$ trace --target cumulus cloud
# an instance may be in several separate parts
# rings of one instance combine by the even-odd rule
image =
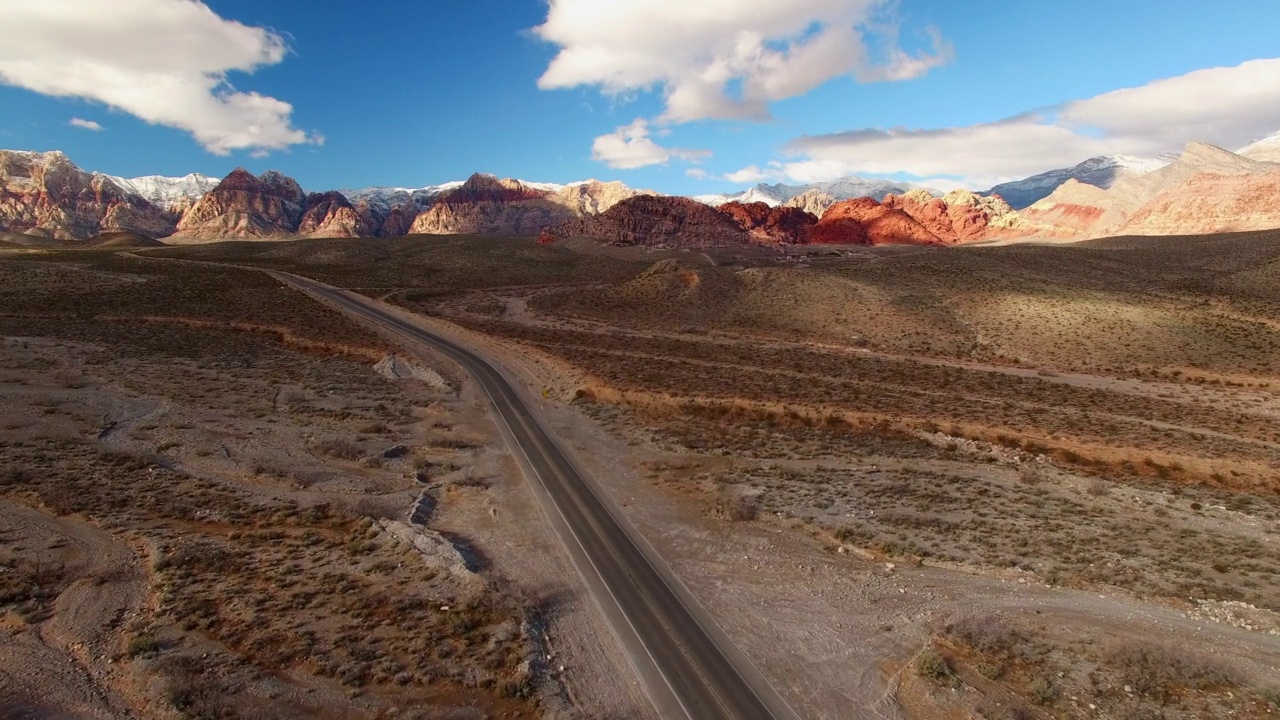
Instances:
[[[538,82],[543,89],[595,86],[617,97],[658,88],[664,93],[666,107],[660,121],[674,123],[705,119],[766,119],[769,102],[801,95],[836,77],[851,76],[863,82],[901,80],[917,77],[952,58],[951,47],[935,32],[931,52],[908,53],[898,45],[895,27],[882,21],[893,0],[713,0],[551,0],[546,22],[534,29],[535,34],[561,48]]]
[[[826,135],[800,137],[784,150],[795,159],[782,165],[783,174],[795,182],[810,182],[852,174],[935,176],[956,178],[969,187],[980,188],[1076,163],[1099,154],[1123,154],[1149,157],[1179,149],[1190,140],[1202,141],[1233,149],[1280,129],[1280,59],[1263,59],[1231,67],[1210,68],[1132,88],[1128,88],[991,123],[932,129],[864,129]]]
[[[291,104],[259,93],[238,91],[227,80],[228,71],[252,72],[257,68],[281,62],[289,51],[283,38],[271,31],[224,19],[198,0],[60,0],[56,2],[0,1],[0,82],[52,96],[84,98],[123,110],[146,121],[187,131],[206,149],[221,156],[238,149],[266,151],[314,141],[313,137],[291,125]]]
[[[76,127],[93,131],[100,131],[104,129],[102,125],[95,121],[83,119],[76,117],[69,120],[69,125]]]
[[[710,151],[700,150],[688,150],[664,147],[651,140],[649,122],[642,117],[628,125],[619,127],[613,132],[595,138],[592,148],[592,158],[616,169],[634,169],[654,165],[663,164],[674,158],[695,162],[710,155]]]

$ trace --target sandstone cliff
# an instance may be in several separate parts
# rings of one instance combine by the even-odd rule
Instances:
[[[610,243],[651,246],[698,247],[741,245],[749,244],[751,239],[747,232],[731,217],[699,202],[681,197],[639,195],[622,201],[599,216],[588,216],[566,222],[548,230],[547,239],[556,238],[589,237]]]
[[[442,195],[432,207],[417,216],[409,229],[409,234],[479,234],[536,235],[544,229],[574,218],[577,214],[566,206],[551,199],[554,193],[528,186],[516,180],[500,179],[490,175],[474,174],[461,186]]]
[[[296,181],[273,170],[256,177],[242,168],[237,168],[206,194],[183,217],[172,239],[189,241],[233,239],[279,238],[291,236],[297,231],[304,212],[306,196]]]
[[[798,208],[820,219],[829,208],[837,202],[835,197],[820,190],[809,190],[786,201],[782,206]]]
[[[104,231],[127,231],[153,237],[169,235],[173,229],[172,220],[161,210],[142,198],[124,190],[106,176],[81,170],[59,151],[43,153],[15,151],[0,151],[0,230],[57,238],[61,240],[83,240]]]
[[[771,207],[763,202],[747,203],[730,202],[718,207],[718,211],[729,216],[754,239],[760,242],[774,244],[807,244],[812,227],[818,222],[818,218],[800,208],[783,206]]]
[[[900,209],[885,205],[871,198],[860,198],[838,202],[829,208],[810,233],[811,243],[818,244],[859,245],[941,245],[946,243],[909,214]]]
[[[902,195],[887,195],[883,203],[888,208],[901,210],[913,218],[944,243],[955,244],[1022,236],[1033,230],[1031,224],[1026,222],[1000,196],[986,197],[962,189],[953,191],[938,199],[923,190],[914,190]]]
[[[336,191],[330,191],[323,193],[313,193],[307,197],[297,231],[299,237],[334,238],[358,238],[376,235],[375,231],[367,225],[365,220],[356,210],[344,195]]]

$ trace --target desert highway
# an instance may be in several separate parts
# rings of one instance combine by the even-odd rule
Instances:
[[[602,612],[625,647],[661,717],[713,720],[718,718],[791,720],[798,717],[646,544],[593,485],[534,412],[515,385],[495,365],[469,349],[396,316],[368,298],[333,288],[296,275],[273,273],[277,278],[405,339],[423,343],[462,366],[489,397],[498,422],[531,481],[541,486],[540,500]]]

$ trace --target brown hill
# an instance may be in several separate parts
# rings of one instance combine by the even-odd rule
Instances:
[[[831,206],[811,231],[810,242],[814,244],[857,245],[941,245],[946,243],[909,214],[900,209],[882,204],[874,199],[865,197],[838,202]]]
[[[721,205],[716,210],[729,216],[755,239],[761,242],[777,244],[808,244],[811,229],[818,221],[817,217],[797,207],[771,207],[762,202],[748,203],[744,204],[735,201]]]
[[[296,181],[275,171],[269,171],[260,176],[255,176],[242,168],[236,168],[212,190],[204,195],[182,219],[173,238],[177,240],[198,240],[279,238],[292,236],[297,230],[304,211],[306,196]]]
[[[655,246],[702,247],[745,245],[751,241],[751,236],[731,217],[697,201],[679,197],[639,195],[622,201],[598,216],[588,216],[563,223],[550,229],[547,236],[554,238],[589,237],[616,244]]]
[[[163,246],[164,243],[149,237],[132,232],[115,231],[101,233],[90,238],[83,243],[86,247],[109,248],[121,248],[154,247]]]
[[[32,231],[62,240],[82,240],[103,231],[136,231],[145,235],[162,236],[172,232],[173,224],[163,211],[140,197],[126,191],[105,176],[81,170],[60,152],[0,151],[0,229],[21,233]]]

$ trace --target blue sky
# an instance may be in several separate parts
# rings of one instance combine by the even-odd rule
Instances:
[[[126,176],[202,172],[221,177],[239,164],[253,170],[280,169],[313,190],[374,185],[417,186],[464,178],[474,171],[559,183],[596,176],[671,193],[719,193],[758,181],[808,181],[855,173],[978,186],[1081,160],[1096,152],[1156,153],[1198,139],[1234,147],[1280,129],[1280,63],[1246,63],[1280,57],[1280,3],[1224,0],[1206,10],[1203,2],[1139,0],[973,4],[919,0],[736,0],[652,0],[478,0],[466,3],[373,2],[209,0],[194,13],[189,0],[43,0],[0,0],[0,79],[0,148],[63,150],[81,167]],[[223,71],[239,100],[212,104],[228,88],[201,85],[202,73]],[[786,62],[795,49],[827,40],[829,50],[811,62]],[[249,123],[269,126],[265,136],[247,140],[236,128]],[[773,35],[779,6],[796,26]],[[702,80],[727,66],[725,83],[708,87]],[[688,57],[673,57],[672,36],[688,30],[678,46]],[[1145,94],[1106,96],[1122,88],[1147,88]]]

